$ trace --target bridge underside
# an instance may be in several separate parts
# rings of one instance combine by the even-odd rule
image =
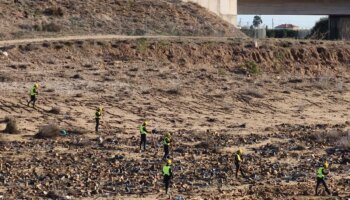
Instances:
[[[237,15],[330,15],[330,21],[329,25],[330,35],[330,39],[345,39],[350,40],[350,0],[182,0],[185,1],[191,1],[197,3],[215,13],[227,21],[235,25],[237,24]]]
[[[350,40],[350,0],[282,0],[238,0],[238,14],[247,15],[329,15],[329,23],[330,39],[343,39]]]
[[[243,15],[350,15],[350,0],[238,0],[238,14]]]

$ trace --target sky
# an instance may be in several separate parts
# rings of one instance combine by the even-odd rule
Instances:
[[[262,15],[263,24],[264,24],[271,28],[272,26],[272,19],[274,22],[274,26],[277,26],[281,24],[291,24],[299,26],[300,28],[307,29],[312,28],[317,21],[321,18],[327,16],[318,16],[300,15],[296,16],[286,15]],[[241,26],[246,26],[248,22],[249,23],[249,27],[252,23],[254,15],[239,15],[237,20],[239,25],[240,21],[241,22]]]

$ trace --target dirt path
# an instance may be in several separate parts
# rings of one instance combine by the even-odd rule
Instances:
[[[164,36],[160,35],[144,36],[138,36],[116,35],[78,35],[76,36],[68,36],[58,37],[40,38],[24,39],[12,40],[8,40],[0,41],[0,46],[12,45],[26,43],[37,43],[47,41],[53,42],[56,41],[61,41],[82,40],[92,40],[96,39],[100,40],[121,39],[138,39],[142,38],[153,39],[176,39],[180,38],[187,39],[203,39],[207,40],[218,39],[226,39],[229,37],[203,37],[181,36]]]

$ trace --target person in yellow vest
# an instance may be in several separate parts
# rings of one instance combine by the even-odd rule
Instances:
[[[99,129],[100,123],[100,121],[103,113],[103,109],[102,107],[98,107],[96,110],[95,115],[96,126],[95,127],[95,131],[97,134]]]
[[[170,188],[170,183],[172,176],[172,172],[171,168],[172,160],[168,159],[166,165],[164,165],[162,170],[164,179],[165,189],[165,193],[168,194],[169,186]]]
[[[30,91],[30,100],[28,102],[28,106],[29,106],[31,102],[33,106],[33,108],[35,108],[35,104],[37,99],[39,84],[37,83],[35,83]]]
[[[235,158],[236,173],[235,174],[236,178],[238,178],[238,172],[241,172],[242,175],[245,179],[245,174],[243,172],[241,168],[241,164],[243,160],[242,153],[243,155],[243,149],[240,148],[236,153]]]
[[[326,161],[323,166],[323,167],[318,168],[317,172],[316,173],[316,187],[315,194],[317,197],[318,193],[318,188],[321,183],[322,183],[325,188],[326,192],[330,195],[331,194],[329,190],[325,181],[325,178],[328,173],[328,170],[327,170],[329,166],[328,162]]]
[[[164,136],[163,142],[164,148],[164,153],[163,160],[164,160],[168,159],[169,155],[169,150],[171,143],[171,135],[170,133],[166,133]]]
[[[144,148],[144,150],[146,150],[146,137],[147,133],[149,133],[146,127],[148,126],[149,122],[147,121],[145,121],[140,127],[141,140],[140,143],[140,151],[142,148],[142,144]]]

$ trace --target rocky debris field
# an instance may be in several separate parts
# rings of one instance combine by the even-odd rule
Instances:
[[[4,0],[0,2],[0,39],[33,38],[47,36],[67,35],[98,34],[139,35],[173,35],[177,36],[181,35],[190,36],[227,36],[241,38],[247,37],[230,24],[214,14],[194,3],[186,3],[179,0],[87,0],[83,1],[67,0],[54,1],[10,0]]]
[[[348,136],[344,130],[350,124],[339,124],[335,125],[321,124],[307,126],[299,125],[282,124],[275,127],[265,135],[252,134],[243,136],[237,136],[219,131],[215,133],[186,130],[180,130],[172,135],[176,144],[172,150],[172,156],[174,160],[173,168],[175,176],[173,186],[174,195],[179,194],[189,198],[200,196],[204,199],[226,199],[242,197],[252,199],[277,199],[301,196],[312,196],[314,192],[315,167],[321,164],[324,158],[328,158],[331,165],[331,178],[329,182],[336,199],[341,199],[340,195],[349,195],[350,187],[350,161],[349,142],[346,147],[339,145],[339,137]],[[3,142],[0,149],[2,153],[1,164],[0,184],[6,189],[5,198],[10,199],[14,198],[29,199],[38,197],[56,199],[68,199],[80,197],[112,197],[117,196],[121,198],[131,196],[145,197],[151,194],[158,194],[162,192],[160,171],[162,164],[161,134],[152,135],[153,141],[146,152],[140,153],[137,140],[129,134],[120,132],[112,135],[103,135],[103,142],[77,135],[71,135],[54,140],[43,140],[30,138],[26,141],[19,141]],[[226,147],[237,147],[245,145],[246,151],[244,169],[247,173],[248,179],[233,177],[233,154],[225,150]],[[337,139],[333,142],[330,138]],[[162,194],[157,197],[162,199]]]
[[[180,194],[189,199],[340,199],[349,198],[350,184],[349,170],[350,88],[348,43],[265,41],[259,49],[252,48],[252,41],[226,38],[218,39],[150,39],[142,38],[134,40],[101,40],[53,42],[7,45],[0,48],[8,53],[8,57],[2,57],[0,83],[3,93],[0,100],[0,130],[4,130],[1,135],[0,155],[0,191],[6,199],[77,199],[82,198],[133,199],[142,197],[146,199],[167,199],[162,188],[161,168],[163,164],[162,134],[168,131],[173,133],[174,146],[172,150],[174,178],[171,193],[174,197]],[[334,196],[313,196],[316,170],[326,158],[331,165],[328,183]],[[151,121],[150,129],[158,129],[157,134],[149,135],[147,152],[140,152],[138,126],[146,119]],[[245,150],[243,168],[249,178],[234,178],[233,153],[241,147]],[[36,82],[40,82],[38,106],[36,110],[26,105],[29,88]],[[94,131],[94,110],[101,105],[105,107],[105,113],[102,120],[100,141]],[[279,60],[267,57],[283,51],[285,56]],[[289,57],[294,49],[298,49],[299,57]],[[67,130],[68,136],[61,135],[60,129]],[[10,121],[12,129],[6,128]]]

